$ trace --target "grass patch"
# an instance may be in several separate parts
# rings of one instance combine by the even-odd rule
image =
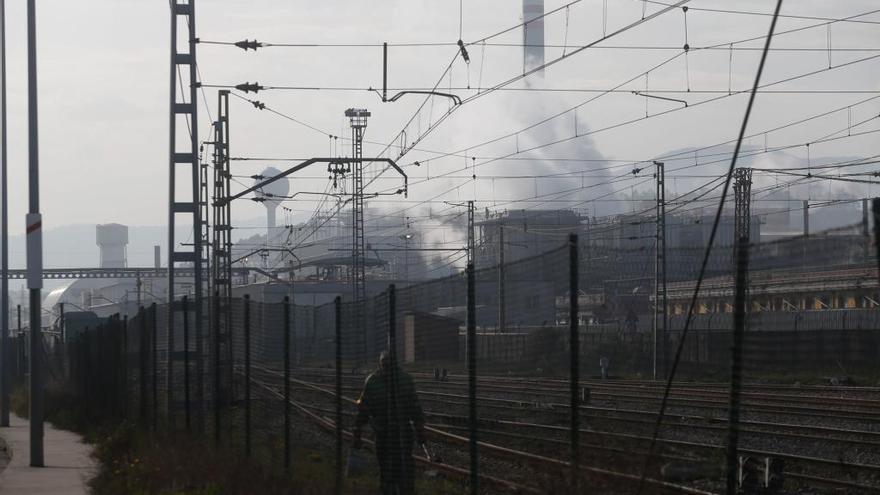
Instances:
[[[88,436],[91,427],[82,412],[82,405],[74,393],[58,387],[48,386],[45,391],[44,396],[45,419],[57,428],[76,432]],[[12,412],[23,418],[29,418],[29,392],[26,384],[19,383],[13,386],[10,398],[10,407]]]
[[[287,472],[256,461],[244,459],[240,451],[229,448],[216,448],[207,441],[182,434],[147,434],[133,425],[127,424],[97,436],[94,455],[100,464],[98,473],[89,483],[94,495],[115,495],[119,494],[142,495],[248,495],[257,493],[287,495],[321,495],[333,492],[335,480],[333,458],[313,450],[300,449],[295,452],[291,470]],[[428,495],[462,493],[461,484],[439,479],[419,480],[418,493]],[[379,492],[376,473],[345,481],[345,494],[373,494]]]
[[[92,422],[87,420],[83,405],[74,394],[50,385],[45,392],[45,419],[58,428],[79,433],[94,447],[93,456],[98,462],[97,474],[88,484],[94,495],[249,495],[257,493],[271,495],[322,495],[334,492],[335,472],[332,453],[303,448],[295,450],[290,471],[282,470],[277,458],[271,462],[259,462],[263,458],[256,454],[251,460],[244,457],[241,448],[227,447],[216,448],[210,440],[180,432],[150,434],[131,422],[119,424],[110,421]],[[364,455],[372,460],[364,476],[345,480],[344,494],[378,494],[378,470],[369,451]],[[417,490],[420,495],[441,495],[463,493],[462,483],[441,477],[427,478],[420,475],[417,479]],[[25,418],[29,416],[29,400],[27,384],[18,383],[12,389],[10,404],[13,413]],[[263,452],[273,446],[254,444],[255,452]]]

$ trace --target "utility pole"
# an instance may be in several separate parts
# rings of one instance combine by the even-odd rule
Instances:
[[[171,0],[170,36],[169,166],[168,229],[168,275],[167,348],[167,386],[171,391],[173,377],[174,341],[176,314],[182,309],[175,296],[175,268],[178,263],[188,263],[193,267],[193,292],[194,330],[198,340],[202,334],[203,288],[203,270],[205,263],[202,210],[199,200],[202,193],[200,185],[201,179],[199,158],[198,115],[198,82],[196,64],[196,35],[195,0],[180,4],[178,0]],[[175,237],[177,224],[192,226],[192,250],[178,250],[178,244]],[[186,50],[178,52],[178,25],[186,26]],[[179,140],[177,133],[179,123],[189,126],[189,135]],[[170,400],[167,405],[167,412],[170,420],[174,405]],[[183,187],[177,188],[178,179],[185,177]],[[187,89],[182,91],[178,89],[178,77],[181,77],[180,85]],[[185,217],[183,222],[177,222],[179,216]]]
[[[30,467],[44,467],[43,443],[44,399],[43,381],[41,365],[42,347],[41,316],[42,262],[42,220],[39,206],[39,164],[37,88],[36,23],[36,11],[35,0],[27,0],[27,32],[28,46],[27,50],[28,78],[29,184],[29,212],[26,217],[27,271],[27,281],[30,298],[30,362]]]
[[[355,310],[355,320],[356,335],[359,345],[360,359],[366,360],[366,330],[363,305],[366,296],[365,265],[364,200],[363,163],[363,138],[367,125],[367,120],[372,114],[365,109],[348,108],[345,112],[345,116],[349,118],[352,136],[352,187],[352,263],[351,267],[352,299]]]
[[[211,261],[213,295],[211,309],[215,314],[211,321],[213,325],[213,352],[220,360],[219,369],[232,370],[231,321],[232,276],[231,205],[229,201],[231,176],[230,167],[229,90],[220,90],[218,94],[218,105],[217,120],[213,124],[214,135],[213,140],[213,219]],[[225,370],[223,376],[217,378],[215,385],[224,389],[231,388],[232,376]],[[200,396],[204,396],[200,373],[200,381],[197,385]]]
[[[656,171],[656,238],[655,261],[655,294],[653,328],[653,376],[654,380],[666,375],[668,339],[668,318],[666,245],[665,170],[664,163],[655,161]]]
[[[469,479],[470,495],[476,495],[480,494],[479,473],[479,462],[477,400],[477,379],[476,314],[475,291],[475,260],[474,211],[474,201],[468,201],[468,234],[467,257],[468,261],[466,270],[467,276],[467,326],[466,355],[468,374],[468,393],[469,461],[470,473]]]
[[[864,256],[867,260],[870,256],[870,241],[869,218],[869,204],[867,198],[862,198],[862,232],[864,240],[863,244],[864,248]]]
[[[808,238],[810,233],[809,224],[809,200],[803,200],[802,210],[803,212],[803,237]]]
[[[807,245],[809,240],[809,200],[803,200],[802,203],[803,225],[802,256],[802,269],[805,269],[807,265],[808,249]]]
[[[498,314],[498,329],[500,333],[506,332],[506,314],[505,259],[505,248],[504,231],[503,218],[500,217],[498,226],[499,238],[499,253],[498,276],[498,295],[499,299]]]
[[[142,307],[142,288],[143,284],[140,273],[138,271],[136,278],[136,303],[138,308]]]
[[[467,204],[468,211],[467,215],[468,223],[467,254],[468,264],[475,264],[475,239],[474,218],[475,210],[474,201],[468,201]]]
[[[738,453],[738,444],[742,372],[742,350],[745,332],[748,326],[749,298],[748,283],[748,273],[750,234],[750,199],[752,180],[752,170],[748,168],[739,168],[734,171],[735,224],[734,229],[734,287],[733,344],[731,350],[732,359],[728,427],[728,437],[726,453],[727,480],[727,493],[735,493],[737,484],[736,472]]]
[[[739,245],[739,240],[744,238],[748,242],[750,242],[750,199],[752,180],[752,168],[739,168],[734,171],[734,185],[735,205],[734,246]]]
[[[0,227],[2,236],[0,240],[0,265],[2,265],[2,279],[0,283],[0,316],[2,316],[2,328],[0,328],[0,426],[7,428],[10,424],[10,380],[9,375],[11,371],[9,364],[10,359],[9,346],[9,316],[8,251],[8,192],[7,169],[7,118],[6,55],[5,0],[0,0],[0,169],[0,194],[2,198]]]
[[[405,243],[404,252],[405,250],[404,261],[404,280],[408,285],[409,281],[409,271],[410,267],[409,252],[409,243],[413,236],[409,230],[410,226],[409,221],[409,217],[404,217],[405,233],[402,237]]]

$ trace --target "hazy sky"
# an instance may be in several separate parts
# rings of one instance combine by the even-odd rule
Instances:
[[[45,228],[63,224],[117,222],[133,225],[163,225],[167,216],[169,49],[169,3],[141,0],[42,0],[38,2],[41,194]],[[199,0],[197,32],[202,40],[235,41],[247,38],[276,43],[381,43],[456,42],[459,38],[459,5],[452,1],[377,1]],[[724,95],[698,91],[744,89],[751,85],[760,50],[691,50],[648,75],[648,90],[692,90],[692,94],[663,94],[690,101],[689,108],[514,157],[646,160],[671,150],[709,145],[735,138],[748,96],[734,96],[695,106],[700,101]],[[625,91],[603,97],[543,126],[457,156],[431,160],[429,166],[407,167],[413,183],[409,202],[393,206],[397,211],[448,190],[447,200],[520,198],[604,181],[590,176],[609,162],[502,161],[455,173],[478,156],[476,162],[573,135],[576,120],[579,134],[645,116],[645,99]],[[204,84],[234,84],[254,80],[266,85],[373,88],[382,86],[381,47],[268,48],[246,53],[234,47],[201,44],[198,55]],[[847,105],[853,109],[766,136],[770,147],[811,141],[878,114],[880,99],[854,105],[878,94],[879,57],[776,86],[771,89],[855,90],[875,93],[821,94],[768,94],[759,96],[749,128],[753,133]],[[644,48],[681,47],[685,41],[685,14],[678,8],[599,45],[636,46],[640,49],[588,49],[510,87],[607,89],[635,77],[623,90],[645,90],[645,71],[682,51]],[[599,94],[595,93],[498,91],[461,106],[417,147],[443,152],[461,150],[520,129]],[[268,91],[255,97],[271,107],[322,130],[344,137],[348,132],[342,111],[351,106],[371,109],[367,140],[389,144],[424,98],[410,95],[395,103],[382,103],[374,92],[315,91]],[[776,37],[773,47],[823,49],[819,51],[773,51],[769,57],[763,81],[772,82],[829,66],[827,46],[865,50],[831,52],[832,66],[880,54],[880,14],[858,18],[869,23],[844,22]],[[233,156],[302,158],[333,153],[332,141],[325,135],[233,98],[231,110]],[[10,213],[13,233],[22,231],[26,200],[26,118],[25,1],[7,4],[9,104]],[[642,17],[642,0],[611,0],[604,15],[602,0],[585,0],[545,19],[546,43],[578,47],[611,32]],[[766,35],[770,16],[715,13],[697,8],[730,8],[769,13],[775,2],[694,0],[687,15],[687,40],[692,48]],[[469,66],[458,59],[439,88],[491,86],[523,72],[520,48],[497,45],[522,43],[520,28],[471,48]],[[389,86],[396,87],[433,87],[458,49],[454,46],[390,47]],[[463,0],[462,39],[474,41],[521,22],[521,4],[514,0]],[[784,14],[825,18],[846,17],[879,8],[874,0],[791,0],[784,3]],[[834,156],[867,157],[880,153],[875,134],[812,145],[811,161]],[[409,143],[449,108],[439,98],[406,128]],[[294,191],[325,191],[327,174],[319,167],[294,180]],[[535,175],[583,171],[585,175],[568,181],[488,179],[492,175]],[[210,107],[201,109],[199,132],[205,140],[209,114],[216,115],[216,88],[204,90]],[[283,168],[284,163],[235,162],[234,174],[249,176],[268,164]],[[234,218],[253,218],[262,207],[243,201],[235,206]],[[821,19],[781,19],[776,31],[822,23]],[[648,114],[679,107],[678,103],[650,100]],[[595,198],[610,185],[579,190],[577,199]],[[434,156],[415,150],[400,160],[403,165]],[[395,189],[399,184],[390,178],[377,180],[373,190]],[[304,215],[317,204],[305,200],[288,205]],[[806,147],[787,150],[786,160],[806,156]],[[563,48],[546,48],[547,61],[560,56]],[[740,48],[761,48],[760,40],[736,45]],[[365,154],[377,154],[382,147],[368,144]],[[876,118],[858,130],[878,129]],[[547,11],[562,5],[561,1],[547,0]],[[774,165],[774,155],[765,155],[760,163]],[[422,180],[447,172],[454,178]],[[764,147],[763,136],[747,144]],[[464,97],[475,92],[452,89]],[[662,7],[649,3],[648,14]]]

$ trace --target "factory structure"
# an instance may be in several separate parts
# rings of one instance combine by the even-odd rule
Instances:
[[[68,319],[79,317],[78,313],[92,314],[98,318],[105,318],[117,313],[121,316],[133,316],[141,305],[163,302],[168,282],[159,274],[159,248],[155,246],[155,273],[150,276],[113,278],[113,271],[129,268],[128,263],[127,247],[129,243],[129,228],[125,225],[111,223],[96,225],[96,238],[98,269],[82,278],[67,279],[59,286],[48,292],[43,303],[45,311],[43,324],[46,325],[58,320],[63,312]]]
[[[277,213],[283,202],[305,192],[291,187],[292,176],[262,184],[285,173],[270,166],[254,177],[250,199],[265,206],[265,232],[230,243],[230,298],[246,296],[257,302],[278,303],[288,296],[293,304],[320,307],[338,298],[350,303],[358,293],[369,299],[391,286],[423,292],[408,323],[413,333],[421,320],[434,325],[462,325],[466,317],[460,284],[466,253],[470,255],[479,274],[477,315],[481,326],[502,333],[565,324],[566,265],[555,258],[571,233],[578,234],[581,264],[580,319],[585,325],[618,325],[646,331],[657,317],[659,286],[664,285],[665,314],[675,317],[684,311],[712,232],[713,212],[696,210],[658,214],[661,200],[646,202],[644,212],[597,216],[579,209],[521,209],[473,211],[471,224],[414,225],[406,216],[370,209],[362,190],[354,187],[345,203],[339,194],[332,212],[318,212],[302,225],[280,224]],[[834,249],[834,266],[846,267],[864,278],[868,254],[864,232],[836,232],[833,238],[810,237],[810,211],[806,202],[802,212],[753,209],[749,213],[722,215],[712,255],[706,266],[710,290],[704,294],[698,313],[729,313],[735,234],[744,217],[750,241],[763,247],[752,262],[753,270],[767,272],[754,280],[768,280],[767,286],[754,289],[753,311],[796,311],[877,307],[880,295],[867,279],[859,291],[836,289],[833,283],[817,295],[807,295],[825,280],[835,280],[826,258],[810,254]],[[62,309],[103,316],[135,314],[139,307],[191,295],[201,286],[203,294],[213,294],[211,268],[201,265],[202,280],[193,280],[198,269],[186,273],[188,262],[177,262],[173,288],[168,286],[168,262],[163,267],[157,250],[154,266],[118,277],[107,271],[127,269],[128,227],[115,223],[96,227],[99,269],[104,271],[103,278],[80,277],[52,290],[44,301],[48,319],[57,318]],[[545,60],[544,1],[522,0],[523,71],[542,77]],[[458,247],[437,239],[438,230],[457,240],[473,235],[473,252],[468,253],[464,240]],[[332,179],[349,180],[357,165],[342,173],[338,163],[328,164]],[[349,109],[362,117],[358,129],[351,140],[358,148],[369,111]],[[199,241],[213,254],[226,249],[205,235]],[[212,226],[215,231],[234,228],[227,217],[226,224]],[[513,300],[510,294],[529,294],[524,300]],[[779,199],[793,204],[799,201],[788,197]],[[206,262],[215,258],[197,253]],[[785,243],[801,236],[804,241]],[[422,353],[413,347],[409,355]]]

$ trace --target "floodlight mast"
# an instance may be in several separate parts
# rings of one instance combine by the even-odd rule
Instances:
[[[350,108],[345,111],[345,116],[349,118],[352,138],[352,158],[359,161],[351,163],[352,179],[352,239],[351,252],[352,260],[349,273],[352,287],[352,302],[354,310],[355,333],[358,345],[356,363],[366,362],[366,355],[365,314],[363,306],[366,295],[365,255],[366,251],[364,225],[364,193],[363,170],[363,138],[366,131],[367,119],[372,115],[367,109]]]
[[[354,187],[351,200],[353,225],[351,254],[352,258],[349,275],[352,285],[352,301],[363,301],[365,297],[365,262],[364,203],[365,199],[363,169],[365,163],[385,163],[396,171],[404,180],[403,188],[397,190],[394,194],[403,194],[405,198],[408,193],[408,176],[393,159],[381,157],[363,158],[363,138],[367,124],[367,120],[372,114],[366,109],[348,108],[344,115],[350,119],[353,148],[351,157],[317,157],[308,159],[273,176],[267,178],[235,194],[228,194],[222,197],[215,197],[215,207],[225,207],[235,200],[246,196],[290,175],[317,163],[326,163],[334,181],[351,173]],[[358,336],[356,361],[362,363],[366,358],[366,339],[363,313],[360,303],[355,303],[356,336]]]

